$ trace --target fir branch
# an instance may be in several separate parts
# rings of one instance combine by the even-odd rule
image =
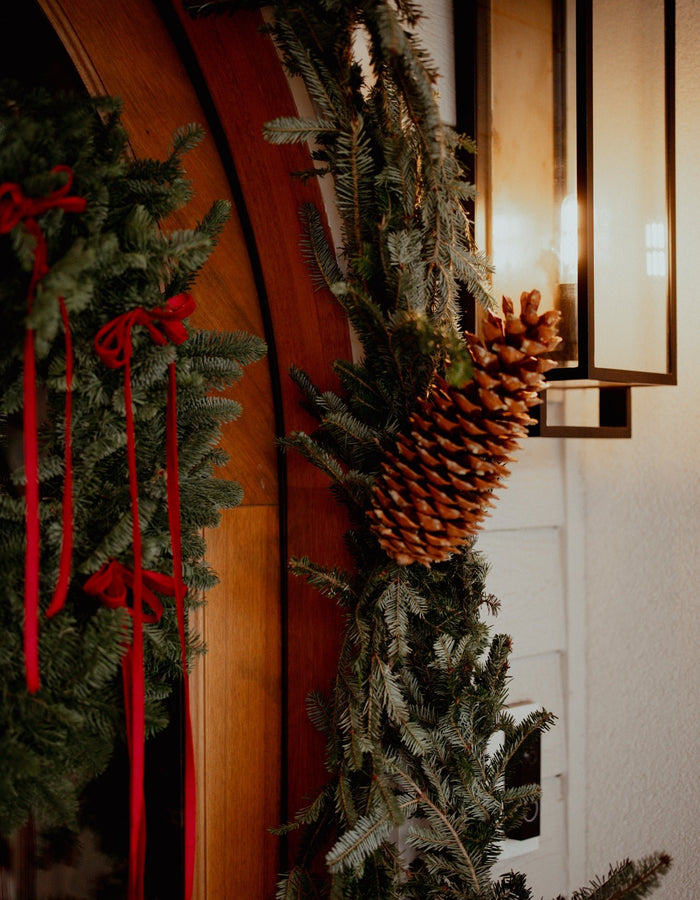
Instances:
[[[457,830],[447,814],[432,800],[429,794],[420,789],[419,785],[411,778],[405,770],[400,770],[396,767],[402,778],[414,790],[419,809],[425,810],[430,820],[436,821],[441,831],[449,836],[450,846],[457,854],[468,872],[471,883],[470,887],[475,897],[484,896],[484,879],[477,873],[477,867],[461,839]]]
[[[331,729],[331,715],[324,698],[318,691],[313,691],[306,697],[306,707],[308,716],[311,723],[317,730],[325,734],[329,733]]]
[[[204,131],[201,125],[197,123],[190,123],[181,126],[174,132],[168,157],[172,160],[177,160],[200,144],[204,138]]]
[[[311,900],[320,896],[313,879],[306,869],[300,866],[295,866],[289,872],[279,883],[276,894],[276,900]]]
[[[671,857],[662,851],[636,861],[626,860],[610,867],[608,874],[603,878],[596,878],[587,886],[574,891],[570,900],[621,900],[625,898],[632,900],[646,896],[653,892],[658,885],[661,877],[666,874],[671,864]]]
[[[334,121],[340,118],[344,104],[342,91],[326,65],[322,49],[324,42],[318,40],[317,31],[324,30],[325,23],[317,17],[309,28],[309,18],[303,15],[278,16],[272,30],[275,40],[282,52],[284,62],[290,75],[301,75],[309,95],[317,107],[322,118]]]
[[[305,204],[300,211],[300,219],[302,226],[302,233],[301,248],[302,254],[308,265],[317,288],[324,287],[331,290],[334,285],[342,280],[343,276],[325,234],[320,214],[315,206],[311,204]]]
[[[350,258],[362,281],[366,280],[372,267],[366,268],[368,264],[367,256],[369,245],[365,240],[366,224],[375,218],[374,207],[374,197],[372,187],[373,164],[369,138],[365,131],[363,119],[358,116],[349,123],[348,130],[339,134],[337,142],[337,163],[334,169],[336,198],[344,226],[345,251]]]
[[[295,575],[306,578],[307,582],[323,594],[332,598],[344,597],[348,603],[352,599],[353,593],[350,583],[351,579],[349,575],[336,568],[327,568],[311,563],[307,556],[299,559],[291,559],[290,568]]]
[[[538,733],[543,733],[549,729],[555,718],[550,712],[542,709],[528,715],[519,725],[508,731],[503,745],[494,755],[488,768],[488,778],[494,784],[503,776],[508,765],[529,738]]]
[[[331,453],[327,452],[320,444],[311,437],[303,432],[292,432],[289,437],[281,440],[280,445],[285,448],[293,448],[302,454],[306,459],[323,472],[335,483],[342,484],[344,473],[342,468]]]
[[[196,225],[196,230],[205,235],[210,241],[215,243],[219,238],[224,227],[230,218],[231,212],[231,205],[230,201],[224,200],[216,200],[212,205],[210,209],[202,220]]]
[[[356,824],[341,836],[326,856],[326,863],[330,872],[335,873],[348,869],[352,869],[358,874],[362,873],[366,858],[380,847],[383,842],[388,838],[394,823],[389,811],[361,817]]]
[[[353,796],[352,787],[349,778],[344,775],[339,775],[336,791],[336,810],[345,828],[353,828],[357,823],[358,817]]]
[[[390,720],[396,724],[404,724],[408,716],[408,711],[403,698],[400,683],[387,663],[375,654],[372,658],[372,662],[370,674],[370,681],[377,686],[376,696],[383,712],[387,714]],[[370,702],[373,696],[370,691]]]
[[[314,141],[326,135],[334,135],[336,131],[334,123],[330,120],[293,117],[282,117],[266,123],[263,130],[264,137],[271,143],[280,144],[297,143],[307,141]]]

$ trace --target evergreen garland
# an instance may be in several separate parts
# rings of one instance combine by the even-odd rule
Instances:
[[[36,218],[47,243],[49,271],[37,285],[31,317],[27,318],[27,290],[34,259],[35,239],[21,222],[0,238],[0,414],[2,470],[0,480],[0,566],[3,572],[0,617],[0,832],[9,834],[33,814],[45,825],[77,825],[78,796],[85,782],[103,771],[123,730],[122,688],[119,669],[131,623],[126,609],[108,609],[83,591],[84,582],[111,557],[131,566],[131,508],[128,485],[122,372],[104,367],[94,352],[94,338],[104,323],[132,309],[162,307],[167,298],[190,289],[228,217],[228,203],[218,201],[194,229],[168,232],[162,222],[191,197],[180,157],[203,137],[198,126],[189,125],[176,132],[167,159],[128,161],[118,102],[108,98],[93,100],[0,84],[0,184],[18,184],[26,196],[42,197],[61,186],[66,177],[51,170],[68,165],[74,174],[72,192],[88,201],[81,215],[51,209]],[[226,457],[217,447],[222,423],[238,417],[239,404],[216,393],[239,379],[244,365],[261,358],[265,346],[254,335],[190,330],[184,344],[156,346],[143,328],[135,328],[132,372],[144,569],[171,574],[172,563],[166,499],[165,426],[168,363],[176,359],[184,576],[190,609],[217,579],[204,560],[203,528],[217,526],[221,509],[239,504],[241,486],[212,475]],[[26,326],[34,329],[42,414],[40,425],[41,572],[40,654],[42,687],[31,695],[25,685],[22,645],[24,579],[25,513],[21,434],[23,343]],[[62,538],[61,499],[64,475],[64,405],[66,390],[66,357],[57,297],[63,297],[69,314],[75,361],[73,392],[74,540],[72,578],[65,608],[51,619],[43,615],[55,584]],[[174,600],[165,596],[162,619],[144,627],[147,734],[166,725],[165,700],[183,674]],[[201,651],[199,637],[188,634],[189,654]]]
[[[271,32],[291,76],[301,76],[316,110],[313,118],[284,117],[268,124],[264,133],[271,142],[312,141],[312,165],[302,177],[332,176],[342,225],[340,261],[327,243],[315,208],[301,211],[306,230],[304,252],[317,280],[335,293],[364,349],[363,361],[334,363],[344,394],[319,391],[299,369],[291,373],[319,424],[315,434],[293,433],[285,441],[328,475],[334,495],[349,508],[353,525],[346,538],[355,563],[352,572],[318,566],[306,558],[292,561],[293,570],[345,610],[345,633],[331,696],[309,698],[310,719],[327,735],[327,784],[282,832],[301,829],[296,860],[277,887],[279,900],[380,900],[417,898],[531,898],[524,876],[515,872],[494,880],[490,873],[506,829],[520,820],[538,788],[507,789],[503,773],[526,738],[549,727],[552,717],[543,709],[516,725],[506,708],[510,638],[489,633],[480,611],[498,604],[485,590],[486,563],[471,544],[430,568],[417,563],[401,566],[385,555],[367,524],[371,495],[383,456],[438,376],[459,388],[469,380],[471,360],[459,328],[459,296],[464,287],[489,310],[488,261],[473,247],[465,203],[473,194],[459,160],[472,144],[441,124],[434,95],[436,72],[414,33],[421,11],[412,0],[283,0],[271,3],[236,0],[184,0],[192,15],[205,15],[267,5],[272,7]],[[661,854],[614,868],[607,879],[575,894],[583,900],[642,896],[668,867],[669,857]],[[366,38],[371,71],[364,73],[353,49],[358,33]],[[410,856],[400,854],[396,828],[406,830]],[[502,739],[496,752],[490,739],[499,732]]]

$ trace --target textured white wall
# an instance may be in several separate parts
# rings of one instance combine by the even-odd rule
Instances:
[[[697,661],[700,656],[700,393],[700,55],[700,4],[695,0],[677,0],[677,229],[679,386],[636,389],[633,393],[633,438],[628,441],[583,441],[569,448],[572,459],[581,464],[582,484],[572,492],[575,508],[567,510],[567,524],[586,540],[586,574],[569,591],[583,606],[569,624],[569,653],[585,651],[586,664],[574,667],[584,675],[587,700],[585,735],[572,758],[585,752],[585,798],[569,797],[572,815],[585,808],[585,847],[572,846],[570,861],[576,888],[582,878],[604,873],[610,863],[664,848],[674,857],[674,865],[655,898],[659,900],[698,900],[700,879],[698,812],[700,808],[700,687]],[[451,46],[447,26],[451,13],[450,0],[422,0],[429,22],[421,34],[444,75],[440,93],[452,103]],[[516,516],[514,527],[527,527],[527,512],[509,499],[499,501],[499,514]],[[540,488],[550,495],[551,466],[541,468]],[[579,822],[571,823],[572,833],[580,831]]]
[[[700,692],[698,683],[700,564],[700,258],[700,4],[695,0],[677,0],[677,225],[679,385],[633,390],[633,438],[629,441],[588,441],[582,448],[585,499],[587,653],[587,874],[605,870],[609,861],[665,847],[676,861],[658,894],[659,900],[693,900],[699,896],[700,868],[698,861],[700,790]]]

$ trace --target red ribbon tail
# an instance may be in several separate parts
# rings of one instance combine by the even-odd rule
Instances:
[[[134,812],[133,808],[137,786],[133,776],[133,764],[135,748],[133,740],[135,726],[134,717],[134,679],[137,663],[134,657],[132,645],[122,659],[122,676],[128,753],[131,772],[129,797],[130,817],[131,822],[129,839],[129,869],[127,893],[128,900],[143,900],[143,873],[145,869],[146,830],[145,803],[142,785],[140,801],[135,804],[140,807],[140,812]],[[134,825],[133,814],[139,815],[138,825]]]
[[[24,624],[24,648],[26,681],[29,692],[34,693],[40,688],[38,619],[39,615],[40,549],[39,490],[36,379],[36,368],[33,329],[27,328],[25,336],[23,385],[24,415],[24,455],[26,486],[26,534]],[[66,212],[83,212],[86,206],[85,198],[67,196],[72,187],[73,173],[67,165],[54,166],[53,172],[66,174],[67,178],[63,185],[42,198],[27,197],[18,183],[5,183],[0,186],[0,232],[9,233],[21,220],[29,234],[35,238],[34,258],[27,297],[28,312],[31,313],[36,286],[48,271],[48,250],[45,237],[35,217],[53,207],[63,208]],[[69,569],[72,546],[72,524],[68,545],[62,552],[59,578],[60,590],[50,606],[60,608],[67,590],[66,577],[60,575]],[[61,313],[66,331],[67,348],[70,344],[67,313],[61,297]],[[68,517],[64,492],[64,525]],[[72,484],[68,483],[68,496],[72,495]],[[67,353],[67,366],[69,356],[72,367],[72,353]]]
[[[145,799],[142,795],[142,811],[139,826],[137,854],[138,852],[137,865],[138,871],[145,874],[146,842],[146,822]],[[145,888],[143,874],[134,888],[136,888],[135,900],[144,900]]]
[[[108,323],[97,334],[94,347],[100,359],[111,368],[124,367],[124,389],[130,498],[132,506],[133,580],[122,572],[120,579],[133,587],[133,635],[129,661],[128,687],[128,737],[131,762],[129,883],[128,900],[143,900],[146,830],[144,794],[145,746],[145,676],[143,668],[143,623],[159,619],[161,606],[153,591],[174,592],[182,661],[184,687],[185,761],[184,811],[185,825],[185,898],[190,900],[193,887],[196,834],[194,754],[187,669],[185,607],[186,588],[182,576],[182,561],[177,435],[176,373],[174,363],[169,366],[168,403],[166,418],[166,450],[168,510],[173,556],[173,587],[168,586],[166,577],[142,570],[142,544],[139,524],[135,434],[130,373],[131,330],[134,325],[145,325],[154,341],[161,346],[169,340],[179,345],[188,335],[181,321],[195,303],[188,294],[169,299],[166,309],[148,311],[137,309]],[[112,588],[106,596],[112,601],[122,593]],[[144,617],[143,607],[144,601],[151,605],[152,613]]]
[[[131,736],[132,732],[131,711],[131,647],[125,653],[121,660],[123,690],[125,713],[127,748],[130,760],[131,758]]]
[[[196,844],[196,786],[193,739],[190,706],[189,682],[187,667],[185,607],[184,601],[186,590],[183,580],[178,451],[177,436],[177,387],[175,363],[170,363],[168,374],[168,391],[166,429],[166,452],[168,511],[173,557],[173,573],[175,588],[176,607],[183,673],[184,695],[185,758],[184,779],[184,806],[185,900],[190,900],[193,891]]]
[[[144,792],[145,757],[145,683],[143,649],[143,592],[142,547],[139,519],[135,434],[129,360],[124,368],[124,392],[127,436],[127,455],[132,516],[133,573],[132,642],[130,652],[130,755],[131,759],[130,788],[130,835],[128,900],[143,900],[145,852],[145,815]]]
[[[59,297],[61,315],[64,327],[66,356],[65,440],[64,479],[62,506],[62,543],[57,584],[46,615],[50,617],[60,611],[64,606],[70,582],[73,545],[73,479],[71,430],[72,426],[72,390],[74,365],[72,343],[67,309],[63,297]]]
[[[23,418],[24,438],[24,458],[26,485],[25,493],[26,509],[25,527],[26,531],[24,622],[24,648],[26,683],[29,693],[35,693],[40,687],[38,640],[39,582],[40,546],[39,493],[36,374],[34,331],[28,328],[25,333],[24,356],[23,391],[24,414]]]
[[[144,887],[146,831],[144,791],[144,779],[145,757],[144,749],[145,735],[145,710],[143,656],[143,638],[141,624],[135,615],[132,647],[130,653],[130,720],[130,829],[129,852],[129,883],[128,900],[142,900]],[[135,583],[134,594],[139,590]]]
[[[190,696],[188,679],[186,673],[184,677],[185,733],[185,767],[184,776],[185,780],[184,799],[184,833],[185,863],[184,867],[185,883],[185,900],[191,900],[194,886],[194,869],[196,853],[196,785],[193,736],[190,709]]]

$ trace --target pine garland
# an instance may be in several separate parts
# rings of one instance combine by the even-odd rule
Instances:
[[[345,610],[345,631],[331,696],[309,697],[309,717],[327,737],[328,784],[280,831],[301,830],[296,861],[278,884],[278,900],[403,900],[432,898],[526,900],[532,896],[524,876],[515,872],[493,880],[491,871],[507,828],[520,822],[538,787],[506,788],[504,771],[528,737],[549,728],[553,716],[541,709],[516,725],[506,708],[510,638],[490,633],[480,614],[484,606],[494,612],[498,602],[485,591],[486,562],[467,539],[447,559],[428,566],[387,557],[371,528],[372,493],[387,454],[435,384],[461,389],[471,380],[471,358],[459,325],[460,294],[465,288],[488,310],[494,309],[488,290],[489,263],[473,246],[465,202],[474,195],[459,160],[471,143],[441,124],[434,94],[436,72],[414,34],[421,12],[413,0],[278,0],[269,4],[231,0],[185,0],[192,14],[234,13],[237,8],[271,5],[273,24],[268,26],[290,75],[302,77],[315,109],[314,118],[283,117],[268,124],[264,132],[271,142],[313,141],[312,164],[304,177],[332,176],[342,225],[341,265],[325,239],[317,211],[306,207],[300,215],[307,231],[303,251],[318,282],[336,294],[365,352],[361,362],[337,361],[334,367],[344,393],[320,392],[300,369],[291,373],[319,424],[315,434],[293,433],[284,442],[328,475],[333,493],[349,510],[353,525],[346,537],[355,564],[350,572],[293,559],[291,569]],[[614,868],[609,878],[575,895],[583,900],[641,896],[668,867],[669,857],[664,855]],[[360,33],[366,38],[371,66],[367,76],[355,56],[352,41]],[[405,829],[410,856],[400,854],[397,828]],[[498,732],[501,738],[497,752],[491,740]]]
[[[203,137],[200,128],[191,124],[176,132],[167,159],[128,161],[118,102],[108,98],[90,100],[0,84],[0,184],[18,184],[28,197],[44,197],[61,185],[62,176],[51,173],[56,165],[72,168],[74,193],[88,201],[82,215],[51,209],[37,218],[46,241],[49,271],[37,285],[31,317],[27,318],[27,286],[34,259],[35,239],[21,222],[0,238],[0,414],[2,469],[0,484],[0,565],[4,575],[0,613],[0,832],[9,834],[33,814],[45,825],[76,826],[80,789],[105,768],[125,726],[119,669],[131,623],[126,609],[109,610],[83,591],[84,582],[111,557],[131,566],[131,514],[125,446],[123,374],[102,365],[94,350],[95,335],[105,323],[137,307],[153,308],[190,287],[213,248],[230,212],[225,202],[218,202],[193,230],[166,231],[162,221],[191,197],[180,157]],[[253,335],[193,331],[182,345],[156,346],[142,328],[134,328],[132,372],[144,569],[170,574],[173,568],[166,501],[165,426],[168,363],[176,361],[184,574],[190,609],[217,579],[206,563],[202,528],[217,525],[221,509],[239,504],[241,486],[212,475],[225,458],[217,447],[222,423],[238,417],[239,405],[217,393],[240,378],[243,365],[261,358],[265,346]],[[24,476],[21,452],[22,350],[26,326],[34,328],[42,413],[40,424],[41,574],[40,652],[42,688],[29,694],[24,679],[22,644],[24,577]],[[57,574],[62,535],[60,510],[64,471],[64,404],[66,392],[66,355],[57,297],[65,298],[76,364],[73,391],[74,539],[72,578],[65,608],[51,619],[44,616]],[[165,700],[182,675],[174,599],[165,597],[161,622],[145,626],[146,726],[150,735],[166,725]],[[201,652],[200,638],[189,632],[189,655]]]

